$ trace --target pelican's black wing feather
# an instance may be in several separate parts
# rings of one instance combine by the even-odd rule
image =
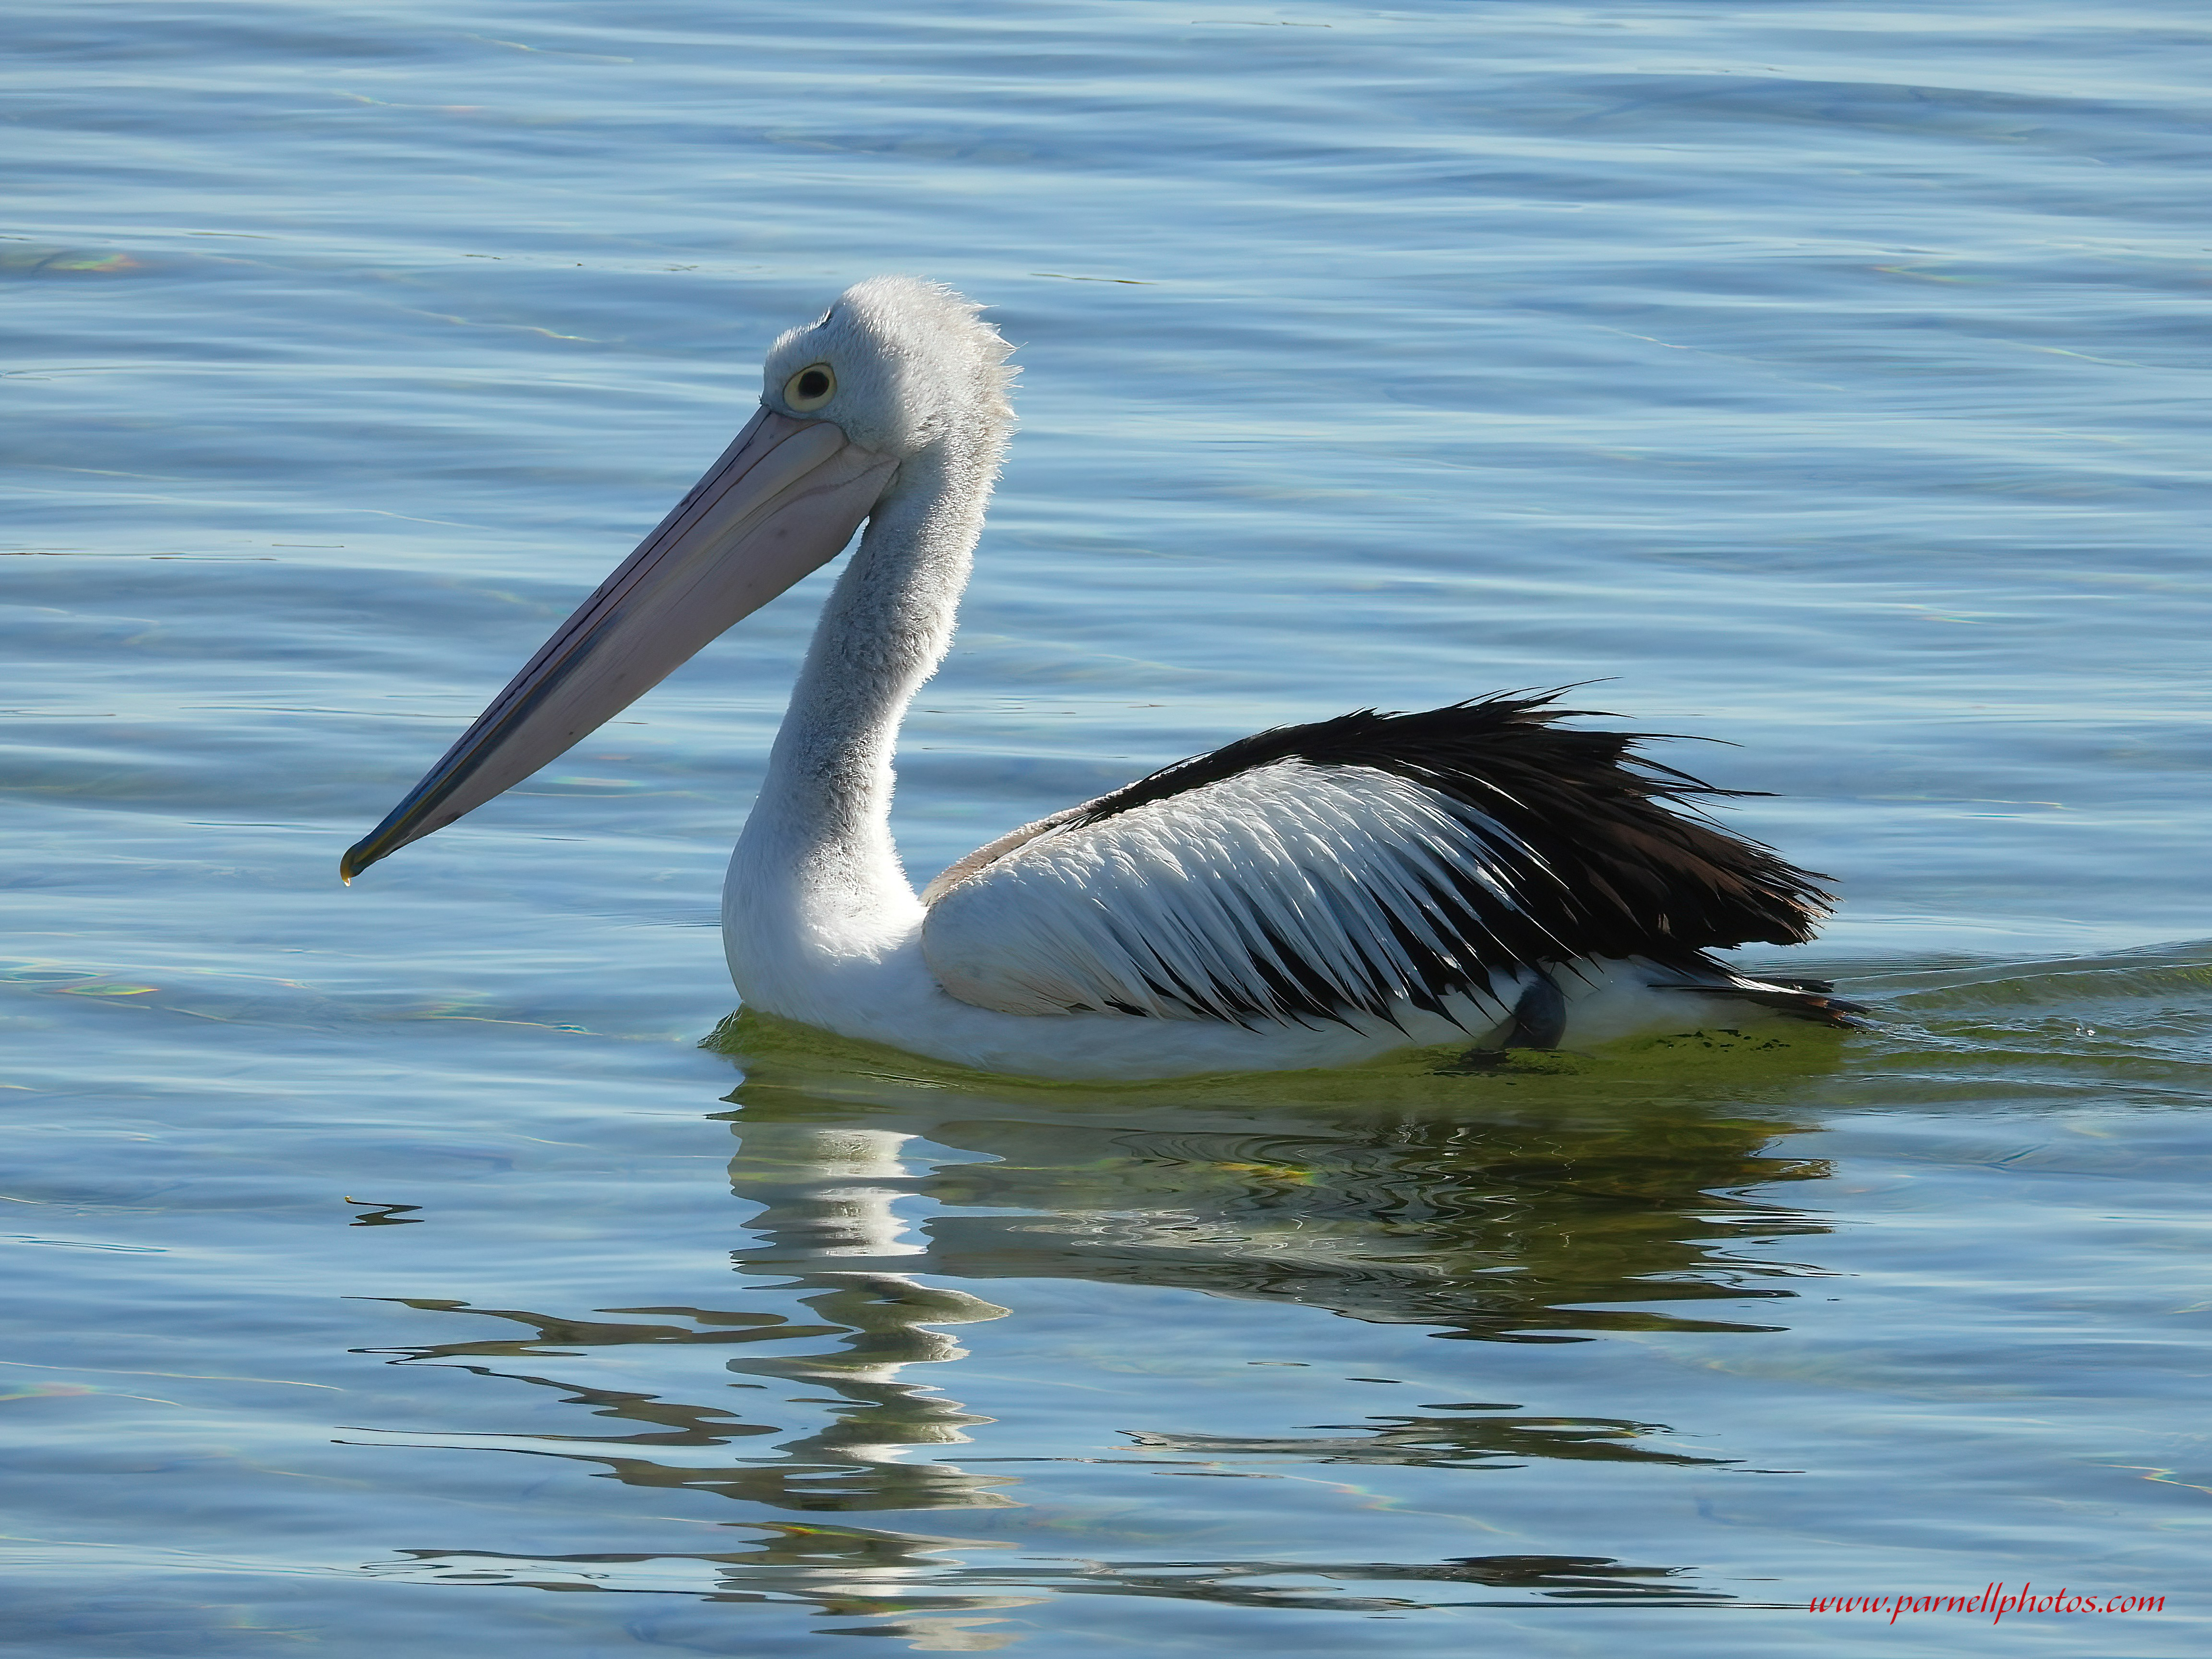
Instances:
[[[1635,753],[1649,735],[1561,726],[1563,720],[1611,716],[1554,707],[1555,694],[1499,696],[1411,714],[1361,710],[1315,723],[1273,728],[1164,768],[1079,808],[1070,822],[1091,825],[1136,807],[1289,758],[1322,767],[1364,766],[1421,782],[1492,817],[1534,852],[1559,878],[1545,907],[1544,924],[1572,956],[1667,955],[1760,942],[1787,945],[1808,941],[1832,901],[1823,877],[1789,865],[1767,847],[1729,833],[1703,817],[1694,801],[1757,793],[1721,788]],[[1530,960],[1542,960],[1545,946],[1532,939]]]
[[[1791,945],[1808,939],[1827,899],[1818,878],[1705,819],[1695,803],[1730,793],[1636,754],[1638,735],[1571,726],[1553,696],[1516,694],[1407,714],[1367,711],[1263,732],[1175,765],[993,843],[932,884],[923,950],[946,989],[979,1005],[1030,1013],[1087,1008],[1237,1021],[1383,1017],[1404,1004],[1437,1011],[1453,995],[1489,996],[1529,971],[1585,957],[1648,959],[1708,984],[1734,979],[1702,953],[1751,941]]]

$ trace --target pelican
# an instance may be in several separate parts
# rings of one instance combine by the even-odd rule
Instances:
[[[545,644],[391,814],[341,860],[344,879],[497,796],[580,741],[724,631],[860,539],[820,617],[726,878],[722,918],[730,972],[746,1006],[986,1073],[1041,1079],[1131,1080],[1354,1065],[1407,1048],[1449,1043],[1487,1054],[1780,1013],[1846,1025],[1853,1011],[1818,982],[1751,979],[1709,953],[1749,942],[1808,940],[1829,901],[1819,878],[1703,818],[1695,799],[1724,793],[1635,754],[1636,735],[1565,726],[1554,696],[1506,695],[1412,714],[1358,713],[1261,732],[1008,832],[914,891],[889,833],[895,745],[906,707],[944,659],[1012,424],[1010,347],[962,296],[933,282],[885,276],[849,288],[817,321],[783,333],[767,355],[760,408],[699,483]]]

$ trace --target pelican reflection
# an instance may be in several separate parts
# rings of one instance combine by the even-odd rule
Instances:
[[[1001,1646],[1017,1637],[991,1622],[1042,1595],[1121,1594],[1262,1605],[1299,1574],[1298,1606],[1420,1607],[1493,1599],[1726,1600],[1679,1566],[1626,1565],[1601,1553],[1394,1560],[1176,1558],[1170,1532],[1070,1521],[1058,1510],[1084,1463],[1121,1465],[1116,1481],[1193,1474],[1315,1480],[1343,1493],[1379,1476],[1456,1481],[1484,1471],[1606,1466],[1689,1472],[1728,1462],[1684,1437],[1717,1426],[1546,1408],[1543,1400],[1468,1398],[1333,1422],[1255,1420],[1249,1433],[1174,1421],[1173,1390],[1100,1395],[1065,1444],[1011,1440],[959,1395],[1009,1397],[967,1357],[978,1329],[1024,1301],[1015,1282],[1058,1279],[1202,1293],[1482,1343],[1592,1342],[1649,1331],[1741,1336],[1777,1329],[1810,1265],[1792,1257],[1825,1224],[1779,1194],[1829,1173],[1776,1145],[1808,1125],[1758,1103],[1776,1079],[1728,1089],[1627,1085],[1607,1075],[1433,1077],[1305,1104],[1285,1094],[969,1091],[915,1079],[767,1062],[728,1100],[731,1191],[748,1206],[727,1300],[548,1313],[410,1297],[407,1304],[470,1328],[391,1353],[394,1364],[457,1365],[504,1391],[554,1391],[576,1414],[565,1428],[482,1434],[439,1443],[568,1462],[633,1487],[702,1494],[743,1538],[721,1549],[528,1556],[475,1548],[467,1538],[428,1540],[380,1570],[444,1578],[802,1602],[931,1648]],[[1103,1322],[1051,1337],[1071,1376],[1144,1347],[1143,1333]],[[712,1349],[720,1359],[719,1389],[690,1364],[655,1367],[654,1352]],[[1162,1493],[1153,1517],[1180,1514],[1186,1498]],[[594,1358],[618,1359],[619,1376],[592,1375]]]

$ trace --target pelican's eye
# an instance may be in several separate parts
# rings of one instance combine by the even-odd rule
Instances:
[[[836,378],[828,365],[817,363],[801,369],[789,378],[784,388],[784,395],[787,404],[796,411],[811,412],[824,406],[835,394]]]

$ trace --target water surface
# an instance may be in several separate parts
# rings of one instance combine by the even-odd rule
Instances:
[[[296,1651],[830,1652],[863,1636],[924,1651],[1585,1653],[1952,1652],[1976,1618],[1810,1615],[1810,1596],[2019,1588],[2166,1595],[2166,1613],[2100,1622],[2100,1652],[2203,1650],[2205,1108],[2212,1103],[2203,470],[2207,24],[2190,8],[1412,5],[635,3],[155,7],[13,9],[5,295],[8,907],[2,1085],[14,1328],[0,1370],[11,1497],[5,1641],[71,1659]],[[1730,821],[1837,879],[1843,908],[1796,971],[1836,974],[1882,1016],[1867,1035],[1707,1031],[1474,1078],[1430,1067],[1115,1091],[984,1082],[730,1015],[717,888],[826,575],[801,586],[523,790],[340,889],[335,861],[723,446],[755,396],[760,349],[854,279],[890,269],[955,283],[1019,343],[1022,423],[951,662],[921,701],[901,757],[900,843],[918,877],[1015,823],[1265,724],[1537,685],[1688,738],[1665,757],[1747,790]],[[2078,1618],[2008,1617],[2008,1650],[2084,1651]]]

